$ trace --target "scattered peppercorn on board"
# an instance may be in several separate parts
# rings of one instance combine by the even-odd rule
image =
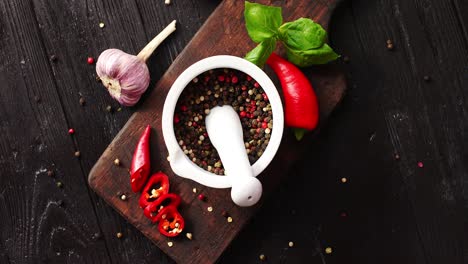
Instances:
[[[179,74],[196,61],[213,55],[228,54],[242,57],[256,45],[249,39],[245,27],[243,17],[244,1],[232,0],[224,0],[213,13],[159,81],[138,111],[131,118],[98,160],[89,176],[89,184],[102,198],[174,260],[179,263],[214,263],[266,199],[288,175],[288,170],[294,161],[298,159],[314,137],[313,133],[309,134],[300,142],[296,142],[293,133],[289,129],[285,130],[280,148],[275,158],[266,170],[258,176],[263,185],[264,191],[262,199],[255,206],[246,208],[237,207],[230,199],[230,189],[212,189],[173,174],[166,159],[168,155],[162,136],[161,125],[162,110],[165,98],[172,84]],[[132,193],[130,185],[129,168],[133,152],[139,137],[148,123],[153,129],[151,135],[151,173],[162,171],[170,176],[170,192],[178,194],[183,198],[179,210],[185,221],[185,228],[182,234],[174,238],[168,238],[161,235],[156,225],[144,216],[138,202],[139,194]],[[345,78],[335,64],[302,69],[311,81],[318,96],[320,108],[320,124],[324,123],[344,95],[346,88]],[[284,19],[290,20],[302,17],[309,17],[328,28],[328,23],[333,11],[340,0],[325,0],[319,1],[291,0],[282,6]],[[265,69],[280,90],[279,83],[270,69]],[[264,4],[278,4],[278,1],[257,1]]]

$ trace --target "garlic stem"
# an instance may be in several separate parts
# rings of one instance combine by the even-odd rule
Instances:
[[[165,28],[154,38],[138,53],[137,57],[142,60],[146,62],[146,61],[151,55],[154,51],[170,34],[176,30],[176,20],[174,20]]]

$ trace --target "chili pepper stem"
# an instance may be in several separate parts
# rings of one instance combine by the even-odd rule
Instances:
[[[173,32],[176,30],[176,20],[174,20],[167,26],[140,51],[137,56],[141,60],[146,62],[147,60],[158,46]]]
[[[297,140],[298,141],[300,141],[308,130],[301,128],[293,128],[294,133]]]

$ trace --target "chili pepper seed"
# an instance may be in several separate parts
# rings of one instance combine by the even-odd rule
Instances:
[[[94,58],[92,57],[88,57],[87,59],[87,63],[90,65],[94,64]]]
[[[167,241],[167,245],[170,247],[172,247],[173,246],[173,242],[169,241],[168,243]]]
[[[264,254],[260,254],[262,255],[259,255],[259,259],[262,261],[265,261],[266,260],[266,256]]]
[[[127,200],[127,196],[124,194],[123,193],[120,197],[120,198],[122,201],[126,201]]]
[[[325,250],[326,255],[327,254],[331,254],[333,251],[331,247],[326,247]]]
[[[120,232],[119,231],[116,235],[117,238],[119,239],[123,237],[123,234]]]
[[[113,165],[120,166],[120,164],[121,164],[119,159],[117,158],[116,158],[113,163],[115,164]]]
[[[209,212],[212,212],[213,210],[213,206],[212,208],[211,206],[207,208],[208,213]]]
[[[186,237],[190,240],[192,240],[193,235],[191,234],[193,233],[186,233]]]
[[[288,244],[288,245],[290,248],[294,247],[294,242],[290,241]]]

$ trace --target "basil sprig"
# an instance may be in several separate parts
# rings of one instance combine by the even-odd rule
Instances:
[[[266,61],[275,48],[277,41],[281,41],[286,48],[288,60],[301,67],[305,67],[317,64],[324,64],[336,59],[340,56],[335,53],[331,47],[325,43],[327,38],[327,33],[321,25],[308,18],[300,18],[294,21],[283,24],[282,11],[280,7],[269,6],[253,3],[246,1],[245,6],[244,14],[247,31],[251,39],[259,45],[246,55],[246,59],[259,66],[263,66]]]

